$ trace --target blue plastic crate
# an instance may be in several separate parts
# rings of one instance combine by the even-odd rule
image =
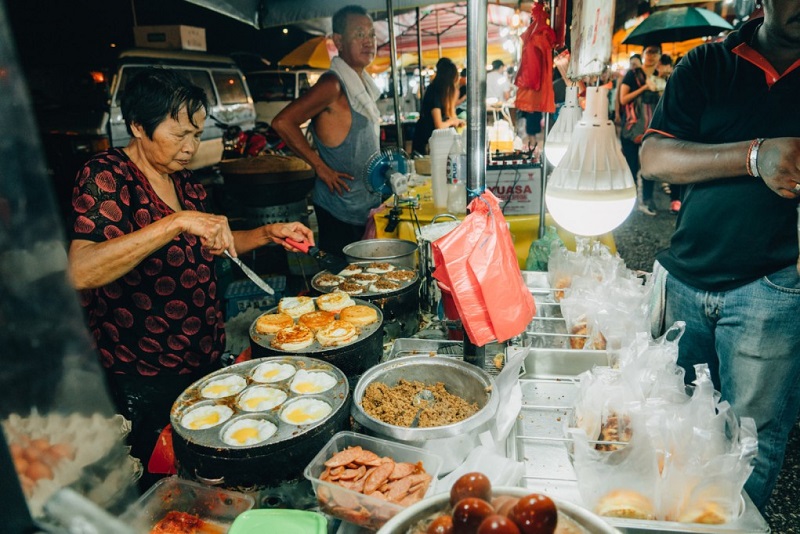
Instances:
[[[272,277],[262,277],[275,291],[275,295],[269,295],[249,280],[242,280],[229,284],[225,292],[225,299],[227,303],[226,312],[226,319],[229,319],[244,311],[254,308],[265,310],[276,306],[278,301],[282,297],[286,287],[286,276],[274,276]]]

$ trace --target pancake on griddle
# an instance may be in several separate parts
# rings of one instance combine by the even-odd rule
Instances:
[[[376,310],[366,305],[356,305],[344,309],[340,314],[340,319],[351,323],[356,326],[361,327],[374,323],[378,321],[378,314]]]
[[[255,327],[256,332],[260,334],[273,334],[284,328],[292,326],[294,322],[293,318],[287,314],[283,313],[273,313],[261,315],[257,320]]]
[[[323,287],[334,287],[340,284],[345,281],[345,277],[327,273],[322,273],[316,277],[315,282],[318,286]]]
[[[280,300],[278,306],[278,311],[288,315],[295,319],[306,313],[315,311],[315,306],[312,297],[302,296],[297,297],[285,297]]]
[[[367,286],[377,281],[380,277],[380,275],[373,273],[358,273],[350,276],[348,280],[354,282]]]
[[[335,315],[330,312],[322,310],[306,313],[298,318],[298,324],[309,328],[312,332],[316,332],[321,329],[331,324],[335,319]]]
[[[296,325],[283,329],[277,332],[271,342],[272,346],[281,350],[292,351],[301,350],[311,345],[314,340],[314,333],[307,327],[300,325]]]
[[[382,277],[388,280],[402,283],[411,281],[415,279],[417,275],[415,271],[403,269],[399,269],[383,274]]]
[[[364,293],[366,287],[356,282],[352,282],[346,281],[339,285],[337,289],[345,292],[351,295],[358,295]]]
[[[370,273],[383,274],[395,270],[395,266],[388,262],[373,262],[367,266],[366,272]]]
[[[369,290],[375,293],[388,293],[397,290],[401,288],[401,284],[384,278],[381,278],[376,282],[370,285]]]
[[[341,276],[347,277],[352,275],[362,273],[362,268],[355,264],[350,264],[337,274]]]
[[[336,320],[330,325],[318,331],[316,337],[319,342],[322,346],[339,346],[347,344],[357,339],[359,334],[358,328],[350,322],[341,320]]]
[[[346,307],[356,305],[348,293],[337,290],[317,297],[317,305],[319,309],[337,314]]]

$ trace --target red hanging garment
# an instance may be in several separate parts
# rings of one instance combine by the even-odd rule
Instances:
[[[530,112],[537,111],[551,113],[555,112],[555,99],[553,87],[553,60],[552,53],[556,39],[555,33],[546,22],[546,14],[541,4],[535,4],[532,10],[532,22],[521,37],[523,45],[519,71],[514,83],[518,88],[515,107],[520,110]]]

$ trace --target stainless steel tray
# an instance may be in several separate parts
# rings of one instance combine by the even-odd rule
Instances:
[[[521,413],[507,442],[507,455],[525,464],[524,486],[532,490],[546,493],[560,499],[582,505],[575,473],[567,451],[567,440],[564,436],[564,421],[571,416],[578,383],[577,375],[597,365],[608,365],[607,351],[565,349],[557,345],[557,337],[542,336],[531,327],[526,333],[525,348],[508,347],[508,359],[514,358],[518,351],[527,351],[520,381],[523,399]],[[626,533],[647,532],[721,533],[744,532],[770,532],[770,527],[748,496],[743,492],[743,511],[738,520],[724,525],[707,525],[657,521],[605,518],[611,524]],[[537,314],[540,301],[552,300],[551,292],[547,287],[546,273],[523,271],[523,275],[537,302]]]

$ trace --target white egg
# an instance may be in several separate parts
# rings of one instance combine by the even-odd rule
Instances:
[[[331,413],[332,409],[330,405],[320,400],[311,398],[301,398],[286,405],[281,413],[281,419],[285,422],[294,425],[301,425],[310,424],[321,420]]]
[[[232,409],[223,405],[206,405],[188,411],[181,419],[181,425],[186,428],[192,430],[200,430],[213,427],[229,419],[233,413]]]
[[[334,387],[337,382],[336,378],[325,372],[310,372],[301,369],[296,374],[291,383],[290,388],[294,393],[303,394],[311,394],[324,392]]]
[[[269,421],[260,419],[244,418],[234,422],[225,429],[222,438],[225,443],[232,446],[247,446],[256,444],[265,441],[274,435],[277,430],[276,425]]]
[[[245,411],[264,411],[269,410],[283,403],[286,399],[287,395],[284,391],[270,387],[256,386],[247,389],[243,392],[238,401],[238,406]]]
[[[207,384],[203,386],[200,393],[203,398],[216,399],[236,395],[246,387],[246,382],[243,377],[235,375],[229,375],[224,377],[211,380]]]
[[[273,362],[267,362],[258,365],[253,371],[252,377],[254,381],[261,383],[272,383],[284,380],[295,374],[295,367],[289,364]]]

